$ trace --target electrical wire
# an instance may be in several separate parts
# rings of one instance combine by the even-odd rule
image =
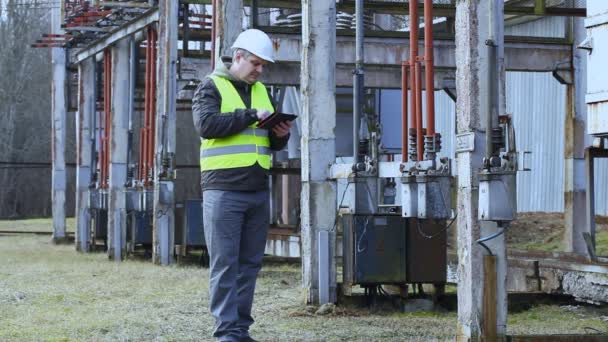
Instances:
[[[351,183],[349,181],[346,186],[339,204],[336,210],[335,218],[334,219],[334,223],[332,229],[331,228],[330,232],[334,232],[337,226],[337,222],[339,215],[340,208],[342,207],[343,201],[347,192],[348,188],[349,187]],[[347,178],[351,176],[353,174],[350,174]]]
[[[427,239],[432,239],[440,235],[444,232],[448,230],[452,224],[456,221],[457,217],[457,215],[456,215],[447,226],[440,231],[434,234],[430,235],[429,235],[422,231],[421,227],[420,226],[420,219],[416,218],[416,226],[418,231],[421,236]]]
[[[604,331],[591,327],[587,326],[582,328],[587,332],[590,331],[604,335],[608,334],[608,331]]]
[[[369,222],[369,218],[372,216],[365,216],[364,230],[363,231],[360,236],[356,246],[356,251],[357,253],[361,253],[365,251],[367,247],[363,248],[361,248],[361,244],[363,241],[363,239],[366,234]]]
[[[491,240],[501,235],[506,232],[507,227],[503,227],[500,231],[496,233],[486,237],[476,240],[476,242],[486,249],[487,252],[492,256],[494,255],[490,249],[484,242],[490,241]]]

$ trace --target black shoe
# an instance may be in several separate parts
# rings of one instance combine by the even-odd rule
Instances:
[[[258,341],[254,339],[249,336],[244,336],[246,337],[242,337],[239,341],[240,342],[258,342]]]

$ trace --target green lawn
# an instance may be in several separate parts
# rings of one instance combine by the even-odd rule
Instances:
[[[75,251],[73,245],[53,245],[49,236],[20,235],[16,236],[0,234],[0,341],[209,341],[213,323],[207,308],[208,271],[194,266],[178,266],[162,267],[143,261],[130,260],[120,263],[109,261],[104,253],[81,254]],[[453,340],[456,330],[457,312],[380,313],[362,309],[338,307],[334,313],[327,316],[314,315],[303,303],[304,294],[301,288],[301,270],[296,266],[276,265],[263,267],[259,280],[254,307],[256,321],[251,334],[262,341],[410,341]],[[604,331],[608,330],[608,312],[606,308],[539,306],[527,311],[509,315],[508,331],[512,334],[537,333],[585,333],[589,327]],[[15,221],[1,222],[0,227],[16,224],[36,231],[48,228],[51,220],[22,223]]]

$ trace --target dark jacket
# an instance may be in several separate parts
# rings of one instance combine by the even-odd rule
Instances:
[[[255,109],[249,109],[251,105],[251,86],[245,82],[236,79],[230,74],[229,70],[231,59],[223,56],[222,62],[218,64],[213,74],[230,80],[238,92],[247,108],[238,109],[231,113],[220,113],[221,103],[221,96],[215,84],[209,77],[205,77],[196,89],[193,100],[193,119],[195,127],[200,137],[207,139],[221,138],[236,134],[240,132],[258,120]],[[268,172],[257,163],[248,167],[205,171],[201,173],[201,185],[203,190],[259,191],[268,189]],[[287,143],[289,135],[279,138],[271,130],[269,135],[270,147],[274,151],[283,149]],[[277,107],[273,101],[273,106]]]

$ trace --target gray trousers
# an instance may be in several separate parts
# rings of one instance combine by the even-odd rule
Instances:
[[[203,219],[205,236],[210,258],[209,302],[210,310],[216,321],[213,336],[222,341],[236,341],[247,336],[250,325],[254,322],[251,312],[257,275],[261,267],[269,224],[269,194],[268,190],[254,192],[236,191],[204,190],[203,195]]]

